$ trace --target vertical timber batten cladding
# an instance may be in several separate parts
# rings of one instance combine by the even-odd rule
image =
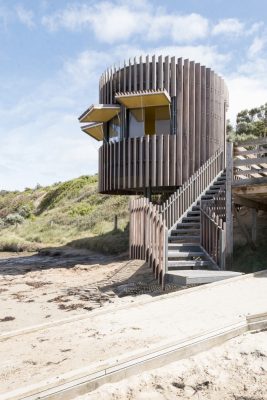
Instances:
[[[123,67],[109,69],[102,74],[99,84],[99,105],[92,108],[91,116],[85,113],[79,118],[80,122],[102,122],[103,143],[99,150],[99,192],[113,194],[134,193],[153,193],[172,192],[186,181],[219,149],[225,149],[225,115],[228,104],[228,91],[223,79],[210,69],[195,62],[174,57],[137,57],[124,64]],[[85,132],[99,140],[100,135],[94,136],[95,129],[81,127]],[[94,115],[98,111],[100,117],[97,121],[93,121]],[[87,121],[82,117],[86,114]]]

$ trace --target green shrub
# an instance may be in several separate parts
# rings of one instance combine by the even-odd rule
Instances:
[[[18,213],[18,214],[24,218],[29,218],[31,215],[32,211],[30,205],[23,205],[23,206],[19,208]]]
[[[8,240],[2,241],[0,238],[0,251],[5,252],[21,252],[26,251],[31,252],[36,251],[40,249],[40,248],[41,247],[36,244],[21,241],[13,240]]]
[[[59,202],[63,200],[75,198],[83,187],[89,184],[97,183],[97,176],[82,176],[82,177],[69,181],[59,184],[57,187],[50,189],[41,201],[38,208],[37,215],[41,214],[45,211],[54,208]]]
[[[15,225],[20,224],[24,222],[24,218],[18,213],[13,213],[15,214],[11,214],[7,215],[5,219],[4,218],[5,224],[10,225]]]
[[[84,203],[79,203],[72,206],[73,207],[69,210],[68,214],[73,217],[78,216],[84,216],[89,214],[93,211],[95,207],[92,205]]]

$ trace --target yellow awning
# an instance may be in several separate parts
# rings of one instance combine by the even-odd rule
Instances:
[[[135,109],[147,107],[158,106],[166,106],[170,105],[171,100],[166,90],[161,90],[159,91],[144,91],[132,92],[118,93],[115,95],[115,99],[124,106],[129,109]]]
[[[103,139],[103,123],[92,123],[81,127],[82,131],[89,135],[95,139],[99,141],[102,141]]]
[[[120,112],[120,106],[111,104],[112,105],[101,104],[97,104],[99,105],[93,105],[89,108],[78,118],[81,123],[86,122],[106,122],[110,120]]]

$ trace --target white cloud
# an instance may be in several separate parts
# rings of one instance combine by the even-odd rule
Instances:
[[[84,5],[77,7],[69,7],[55,14],[43,17],[42,22],[49,30],[54,31],[60,28],[64,28],[70,30],[79,30],[85,27],[92,29],[97,39],[107,43],[124,42],[135,35],[145,40],[154,41],[164,37],[168,38],[177,43],[185,41],[188,42],[203,38],[208,34],[208,20],[200,15],[196,14],[181,15],[175,14],[168,14],[163,8],[153,8],[147,3],[142,1],[136,2],[104,2],[102,1],[92,6]]]
[[[0,118],[2,122],[0,129],[1,155],[0,164],[5,167],[0,169],[0,189],[22,189],[26,186],[34,187],[37,182],[43,185],[52,183],[56,181],[70,179],[78,176],[97,172],[97,163],[99,143],[84,134],[80,129],[78,117],[91,103],[97,101],[98,91],[98,77],[105,67],[107,61],[104,53],[90,52],[84,52],[77,56],[73,61],[69,60],[64,63],[61,70],[56,75],[45,81],[31,91],[25,93],[19,98],[14,95],[14,104],[4,108],[0,108]]]
[[[262,81],[263,85],[266,81],[267,60],[267,58],[265,58],[255,57],[255,58],[251,60],[251,59],[242,64],[238,67],[237,72],[241,75],[248,76]]]
[[[84,51],[79,54],[75,60],[67,60],[64,65],[64,72],[68,74],[69,78],[71,78],[73,84],[78,85],[79,87],[88,85],[92,82],[98,81],[100,75],[106,67],[114,63],[114,58],[107,52],[88,51]],[[97,90],[98,90],[97,84],[95,85]]]
[[[248,56],[250,57],[254,57],[260,53],[263,49],[266,43],[267,39],[266,37],[257,37],[259,36],[255,37],[253,41],[248,50]]]
[[[215,69],[218,74],[231,59],[231,53],[220,53],[216,46],[200,45],[195,46],[176,46],[160,47],[155,49],[151,49],[151,52],[155,51],[156,55],[174,55],[172,56],[187,58],[194,61]]]
[[[226,77],[226,81],[229,91],[229,98],[230,106],[228,116],[231,119],[232,123],[235,123],[237,113],[244,109],[249,109],[254,107],[259,106],[267,102],[267,83],[258,78],[254,77],[237,74],[233,76]]]
[[[106,42],[111,43],[119,39],[125,41],[134,33],[138,31],[139,18],[141,17],[140,12],[139,13],[128,6],[122,5],[115,6],[109,2],[100,2],[100,3],[90,6],[85,5],[69,7],[53,15],[43,17],[42,23],[50,30],[54,31],[62,27],[71,31],[79,30],[85,27],[92,29],[99,40]]]
[[[240,35],[243,31],[244,28],[244,24],[239,21],[238,19],[234,18],[227,18],[229,19],[224,19],[214,26],[212,30],[213,35],[222,35],[220,34],[229,35]]]
[[[34,16],[33,12],[30,10],[25,9],[23,6],[19,5],[15,8],[17,16],[20,22],[29,28],[31,28],[35,27]]]
[[[164,14],[166,15],[157,15],[153,17],[147,16],[147,22],[148,34],[147,38],[151,40],[156,40],[162,37],[171,37],[174,42],[193,41],[207,36],[208,30],[208,20],[200,15],[196,14],[181,15],[169,14],[171,15]]]
[[[256,33],[263,27],[264,27],[264,23],[261,21],[259,22],[253,23],[250,28],[247,29],[246,32],[248,35],[252,35]]]

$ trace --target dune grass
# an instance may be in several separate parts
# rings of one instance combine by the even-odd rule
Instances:
[[[9,214],[21,213],[27,209],[27,216],[22,223],[13,225],[5,224],[0,226],[0,251],[33,251],[48,246],[60,246],[72,242],[75,247],[80,246],[105,252],[117,253],[128,249],[128,234],[126,229],[128,222],[128,196],[116,196],[102,195],[97,192],[97,175],[92,176],[84,176],[65,182],[55,184],[49,187],[32,189],[26,189],[22,192],[0,192],[0,217],[3,222]],[[115,215],[118,219],[118,229],[114,232],[114,225]]]

